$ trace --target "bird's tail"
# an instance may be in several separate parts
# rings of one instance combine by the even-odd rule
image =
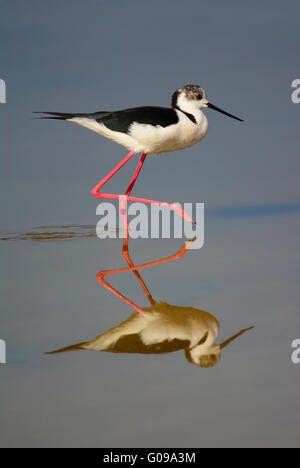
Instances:
[[[85,345],[89,342],[83,342],[75,344],[62,348],[52,351],[44,353],[47,354],[53,354],[66,352],[73,351],[77,351],[83,349],[84,349],[84,345]]]
[[[111,112],[105,111],[97,111],[99,112],[89,113],[71,113],[49,112],[32,112],[35,114],[45,114],[45,116],[41,117],[42,116],[36,118],[38,119],[51,119],[64,120],[68,120],[77,117],[90,118],[96,120],[100,120],[110,114],[111,114]]]
[[[35,114],[48,114],[45,116],[41,117],[41,116],[36,118],[39,119],[50,119],[65,120],[70,119],[77,116],[82,116],[83,114],[66,113],[52,112],[32,112]]]

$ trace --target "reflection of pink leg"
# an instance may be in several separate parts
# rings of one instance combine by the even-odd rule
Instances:
[[[156,302],[153,298],[150,292],[140,274],[137,269],[133,269],[132,271],[146,295],[151,305],[154,305]],[[128,244],[128,236],[125,236],[122,251],[122,255],[125,260],[129,266],[130,267],[134,267],[134,265],[129,253]]]
[[[143,164],[147,155],[143,154],[132,179],[130,183],[126,192],[125,196],[127,200],[149,204],[154,204],[158,206],[165,207],[172,209],[180,215],[184,219],[193,223],[194,223],[193,219],[180,207],[176,205],[169,203],[136,197],[129,196],[136,181]],[[131,157],[135,154],[135,151],[131,151],[101,182],[95,186],[92,190],[91,194],[97,198],[110,199],[120,199],[123,195],[112,194],[108,194],[100,193],[100,189],[120,170],[122,166],[126,164]]]
[[[96,277],[99,282],[106,288],[126,303],[128,304],[138,312],[142,314],[144,313],[143,309],[139,307],[134,303],[123,295],[117,290],[110,285],[104,278],[105,276],[110,275],[132,271],[135,272],[138,270],[164,263],[181,258],[187,251],[190,247],[190,245],[196,240],[194,239],[190,241],[187,241],[184,245],[176,254],[163,259],[158,260],[150,262],[140,265],[136,266],[132,265],[131,267],[112,270],[104,270],[99,272]]]

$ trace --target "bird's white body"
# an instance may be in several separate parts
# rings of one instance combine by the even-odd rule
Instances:
[[[66,120],[89,129],[127,148],[131,151],[147,154],[157,154],[185,149],[194,145],[202,140],[207,133],[208,121],[202,110],[209,107],[237,120],[242,120],[218,108],[208,101],[204,90],[199,85],[186,85],[174,92],[172,99],[172,108],[167,108],[148,106],[112,111],[101,111],[89,114],[70,114],[55,112],[44,112],[50,116],[43,118]]]
[[[98,336],[94,339],[82,346],[84,349],[104,350],[114,345],[122,336],[127,335],[138,334],[144,345],[158,344],[165,341],[171,341],[175,338],[179,340],[186,340],[190,343],[189,347],[192,348],[196,346],[200,339],[207,334],[205,344],[201,344],[202,348],[209,347],[214,343],[219,331],[219,324],[216,318],[212,315],[205,311],[190,307],[180,307],[161,302],[149,308],[144,308],[144,314],[134,313],[128,319],[117,326]]]
[[[177,349],[184,348],[188,350],[191,360],[198,365],[199,358],[212,353],[220,355],[220,347],[214,343],[219,333],[219,324],[216,318],[207,312],[190,307],[183,307],[175,306],[161,302],[144,309],[144,314],[134,313],[125,321],[107,331],[88,342],[80,344],[77,348],[100,351],[121,352],[120,344],[123,339],[127,337],[126,348],[123,352],[158,353],[172,351],[176,350],[176,344],[174,348],[174,339],[177,343],[185,341],[186,345],[178,345]],[[134,337],[132,346],[130,344],[130,337]]]
[[[195,123],[183,112],[179,110],[174,111],[178,114],[178,122],[167,127],[157,126],[135,122],[131,125],[128,133],[114,131],[108,128],[102,123],[90,118],[82,117],[75,117],[67,120],[87,128],[131,150],[138,152],[149,154],[157,154],[185,149],[194,145],[199,142],[205,137],[208,127],[208,122],[206,117],[202,111],[198,109],[194,109],[192,114],[197,122]]]

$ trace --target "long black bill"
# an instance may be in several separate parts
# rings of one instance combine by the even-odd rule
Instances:
[[[208,103],[207,106],[209,108],[219,112],[227,116],[239,121],[243,122],[245,121],[219,108],[211,103]]]

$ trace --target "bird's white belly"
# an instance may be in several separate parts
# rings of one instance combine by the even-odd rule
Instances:
[[[136,144],[134,149],[147,153],[157,154],[179,150],[192,146],[201,140],[205,136],[207,129],[204,131],[203,127],[192,123],[191,121],[186,123],[181,121],[179,123],[164,127],[158,126],[154,127],[150,125],[133,124],[130,130],[130,136],[135,140]]]

